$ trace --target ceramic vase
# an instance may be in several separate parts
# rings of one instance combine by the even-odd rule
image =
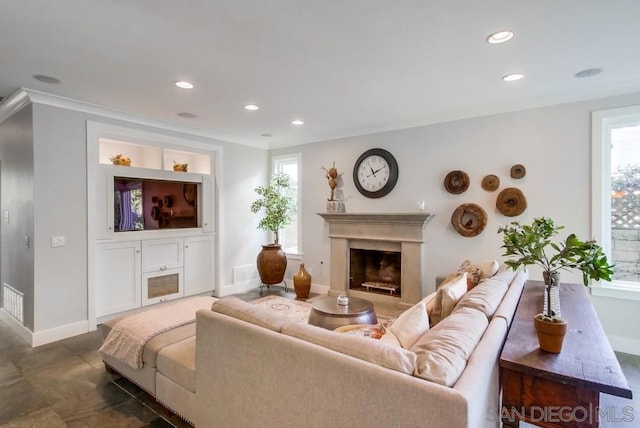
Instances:
[[[297,299],[305,300],[309,297],[312,277],[305,269],[304,263],[301,263],[298,271],[293,277],[294,287]]]
[[[257,267],[262,284],[267,285],[279,284],[283,282],[284,277],[287,265],[287,259],[285,254],[280,245],[276,244],[268,244],[262,245],[262,249],[257,257]]]

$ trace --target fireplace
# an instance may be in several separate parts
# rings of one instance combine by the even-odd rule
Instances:
[[[318,213],[328,222],[330,243],[330,295],[348,294],[374,301],[382,300],[410,306],[422,299],[425,281],[424,264],[424,227],[434,215],[423,213],[371,214],[333,213]],[[354,270],[353,265],[359,265]]]
[[[401,252],[393,251],[383,251],[352,248],[350,249],[349,290],[356,290],[388,295],[398,298],[401,297]]]

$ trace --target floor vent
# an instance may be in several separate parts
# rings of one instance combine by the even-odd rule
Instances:
[[[3,285],[3,299],[2,299],[4,311],[13,317],[22,324],[24,323],[24,297],[23,299],[24,294],[9,285],[5,283]]]

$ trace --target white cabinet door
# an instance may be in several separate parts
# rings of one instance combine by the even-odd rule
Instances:
[[[142,271],[147,272],[162,271],[170,269],[178,268],[183,266],[183,238],[168,238],[164,239],[142,240]]]
[[[97,244],[95,277],[96,287],[96,313],[98,317],[132,309],[139,308],[141,303],[141,246],[140,241],[129,241],[125,242]]]
[[[215,236],[201,236],[184,238],[185,245],[184,266],[185,281],[184,282],[184,295],[190,295],[213,291],[215,288]]]

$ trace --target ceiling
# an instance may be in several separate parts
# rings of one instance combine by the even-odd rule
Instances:
[[[79,100],[190,128],[223,140],[271,148],[408,127],[584,99],[640,91],[640,0],[525,1],[489,0],[183,0],[2,0],[0,19],[0,97],[8,97],[21,87]],[[510,29],[516,34],[507,44],[491,45],[484,40],[492,32]],[[578,71],[601,67],[602,73],[586,78],[573,77]],[[526,75],[521,81],[506,83],[500,78],[515,71]],[[34,74],[59,78],[59,84],[44,83],[33,78]],[[178,89],[173,83],[185,79],[196,85],[192,90]],[[259,105],[259,111],[247,111],[242,107],[248,103]],[[177,113],[192,113],[196,118],[181,118]],[[304,120],[304,125],[291,125],[293,119]]]

